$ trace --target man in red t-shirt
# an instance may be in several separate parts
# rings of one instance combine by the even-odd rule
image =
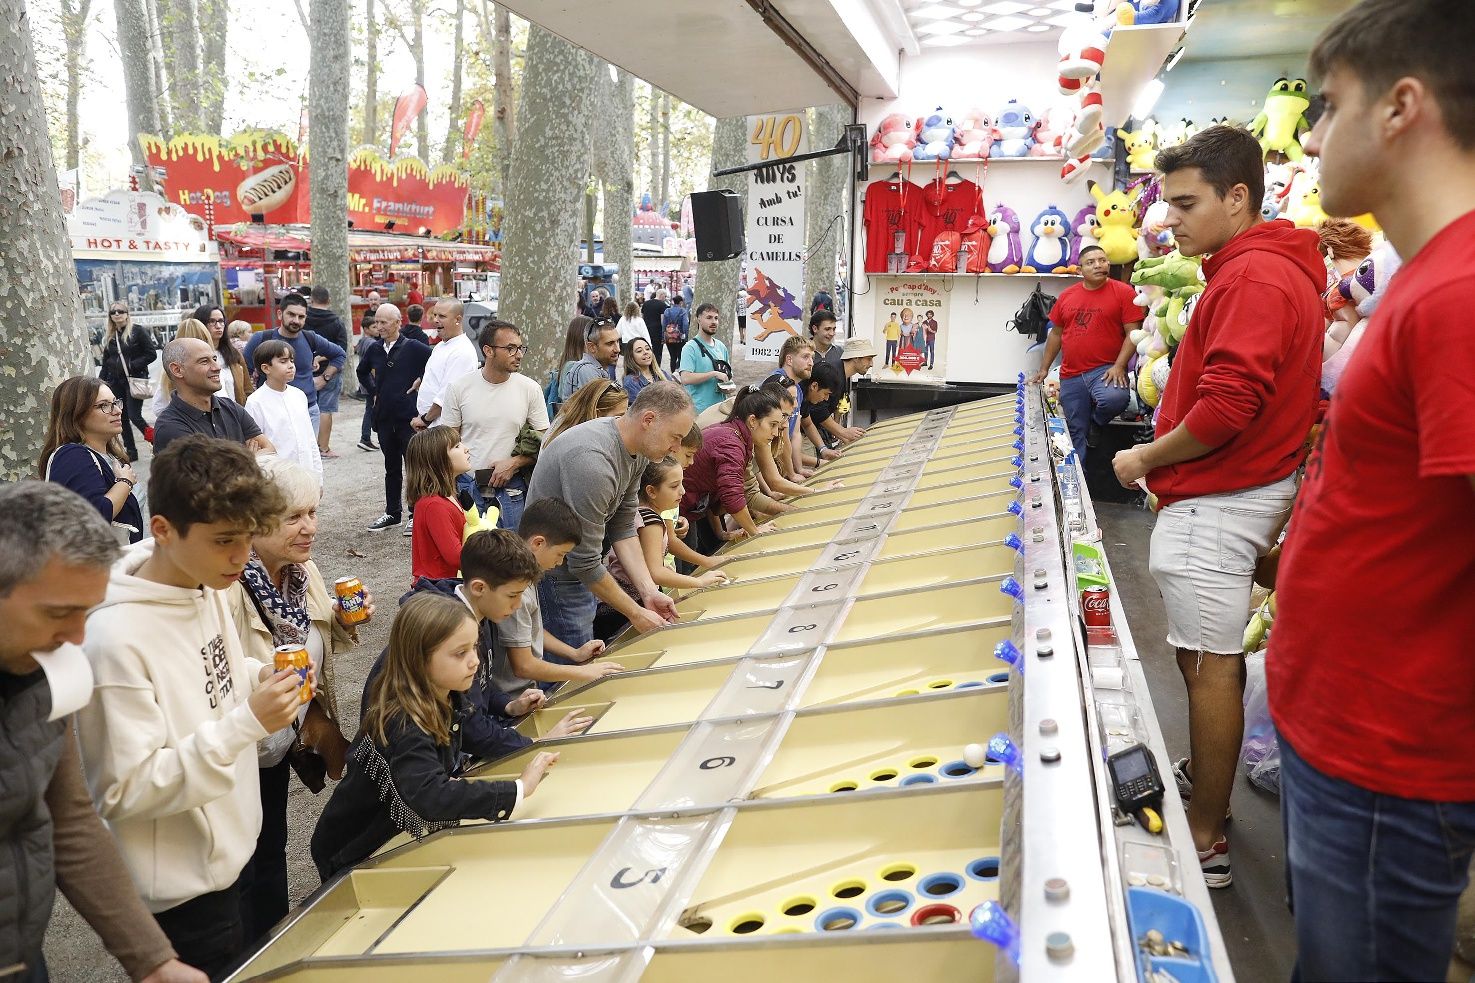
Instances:
[[[1127,334],[1144,319],[1144,311],[1134,303],[1135,291],[1124,283],[1109,278],[1109,263],[1102,247],[1092,245],[1081,250],[1080,259],[1084,282],[1067,288],[1056,301],[1049,314],[1050,328],[1039,370],[1031,381],[1041,383],[1060,353],[1060,401],[1077,455],[1084,461],[1088,446],[1094,446],[1097,431],[1123,411],[1129,401],[1126,367],[1134,348]]]
[[[1475,320],[1465,314],[1475,290],[1475,118],[1469,110],[1470,51],[1475,49],[1475,8],[1465,0],[1370,0],[1341,16],[1319,39],[1310,57],[1327,104],[1305,148],[1321,158],[1322,205],[1333,215],[1373,214],[1404,263],[1383,296],[1337,388],[1294,513],[1278,572],[1278,608],[1267,664],[1270,706],[1282,744],[1282,786],[1288,881],[1296,919],[1301,979],[1444,979],[1455,934],[1457,904],[1475,845],[1475,487]]]
[[[1181,795],[1188,800],[1188,819],[1207,887],[1222,888],[1231,884],[1225,822],[1243,735],[1243,637],[1256,559],[1269,551],[1289,512],[1306,439],[1317,410],[1324,320],[1321,299],[1326,276],[1316,233],[1282,220],[1262,223],[1263,165],[1259,144],[1247,131],[1216,125],[1157,156],[1170,227],[1184,256],[1210,254],[1203,264],[1206,286],[1177,352],[1160,406],[1155,442],[1119,452],[1113,462],[1118,479],[1127,487],[1144,478],[1161,506],[1151,541],[1150,568],[1163,596],[1169,634],[1189,695],[1190,755],[1173,766]]]

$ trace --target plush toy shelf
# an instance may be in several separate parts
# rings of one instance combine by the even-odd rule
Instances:
[[[1167,58],[1180,43],[1185,33],[1185,25],[1181,20],[1166,24],[1119,26],[1113,30],[1100,73],[1100,91],[1103,101],[1104,123],[1109,130],[1124,125],[1145,85],[1157,76]]]

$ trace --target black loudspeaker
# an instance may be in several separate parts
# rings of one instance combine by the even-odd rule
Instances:
[[[719,189],[691,194],[692,214],[698,261],[728,260],[737,257],[745,250],[744,223],[740,196],[731,190]]]

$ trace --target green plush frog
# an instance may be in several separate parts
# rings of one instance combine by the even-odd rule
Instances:
[[[1270,89],[1261,111],[1249,125],[1249,132],[1259,140],[1263,153],[1279,151],[1292,161],[1302,160],[1305,156],[1298,138],[1311,128],[1304,114],[1310,105],[1306,80],[1279,78]]]

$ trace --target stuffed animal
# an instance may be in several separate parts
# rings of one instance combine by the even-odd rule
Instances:
[[[1137,381],[1137,392],[1143,403],[1154,408],[1158,406],[1166,380],[1168,362],[1165,353],[1150,359],[1138,372]],[[1162,379],[1162,385],[1157,381]]]
[[[1202,294],[1204,287],[1195,285],[1170,292],[1166,296],[1166,307],[1160,315],[1160,330],[1171,349],[1176,347],[1186,334],[1197,297]]]
[[[1099,236],[1100,222],[1094,205],[1088,205],[1078,212],[1071,224],[1073,234],[1069,268],[1069,272],[1080,273],[1080,254],[1086,246],[1099,245]]]
[[[1034,238],[1022,268],[1023,272],[1047,272],[1061,274],[1069,272],[1071,247],[1071,230],[1069,217],[1054,205],[1050,205],[1040,212],[1031,223],[1030,230]]]
[[[1124,2],[1119,9],[1119,22],[1128,25],[1152,25],[1170,23],[1177,19],[1179,10],[1179,0],[1130,0],[1129,4]]]
[[[951,117],[944,113],[940,106],[933,113],[918,121],[916,146],[913,152],[913,161],[934,160],[946,160],[951,157],[956,133]]]
[[[1390,244],[1384,241],[1351,273],[1344,277],[1331,291],[1343,302],[1342,306],[1354,305],[1358,320],[1349,324],[1350,318],[1336,318],[1327,333],[1323,351],[1322,388],[1330,392],[1334,391],[1354,351],[1360,342],[1369,319],[1380,303],[1393,276],[1401,265],[1401,260]]]
[[[1119,189],[1108,194],[1102,191],[1100,185],[1093,181],[1088,181],[1088,188],[1092,197],[1097,203],[1097,216],[1100,221],[1100,244],[1112,264],[1123,264],[1137,259],[1137,230],[1135,226],[1135,207],[1139,191],[1135,190],[1130,195]]]
[[[1267,164],[1265,171],[1265,196],[1262,203],[1261,216],[1267,220],[1282,217],[1286,212],[1290,199],[1292,189],[1298,176],[1303,173],[1302,166],[1295,164]]]
[[[1174,239],[1173,234],[1166,224],[1168,211],[1168,203],[1160,198],[1147,208],[1143,217],[1141,233],[1138,242],[1138,251],[1139,259],[1144,260],[1162,256],[1174,249]]]
[[[1143,259],[1137,263],[1130,278],[1132,286],[1155,286],[1170,292],[1192,287],[1202,288],[1205,282],[1199,257],[1184,257],[1176,249],[1160,257]]]
[[[1288,209],[1285,217],[1289,219],[1299,228],[1315,228],[1328,220],[1328,216],[1320,205],[1320,190],[1319,177],[1309,181],[1299,199],[1293,202]]]
[[[1058,44],[1060,59],[1058,66],[1058,83],[1061,94],[1073,95],[1079,92],[1084,83],[1099,74],[1104,60],[1111,32],[1121,21],[1123,14],[1119,11],[1116,0],[1095,0],[1092,14],[1074,18],[1066,25]]]
[[[1118,128],[1116,132],[1117,136],[1124,141],[1130,168],[1136,171],[1149,171],[1153,169],[1156,154],[1158,147],[1156,130],[1144,122],[1136,132]]]
[[[1010,100],[999,113],[997,120],[997,138],[990,151],[989,157],[1022,157],[1028,155],[1034,140],[1035,119],[1028,107],[1015,100]]]
[[[1307,94],[1307,82],[1303,79],[1290,80],[1283,77],[1276,81],[1269,91],[1261,111],[1248,126],[1249,132],[1259,140],[1264,155],[1272,151],[1282,152],[1290,161],[1300,161],[1305,157],[1299,138],[1311,128],[1305,114],[1311,103]]]
[[[1157,129],[1157,150],[1165,149],[1183,144],[1200,130],[1192,120],[1181,118]]]
[[[1036,123],[1033,145],[1028,155],[1038,157],[1059,157],[1065,155],[1064,148],[1067,137],[1073,132],[1073,118],[1070,110],[1062,106],[1052,106]]]
[[[951,159],[978,159],[988,157],[992,143],[998,138],[992,117],[980,109],[974,108],[964,114],[955,129],[955,144]]]
[[[988,259],[989,271],[997,273],[1018,273],[1023,262],[1020,234],[1020,224],[1017,214],[1007,206],[999,204],[989,214],[988,233],[991,237]]]
[[[873,163],[909,163],[913,158],[913,150],[916,145],[916,128],[912,119],[900,113],[891,113],[882,119],[870,141],[871,151],[871,159]]]

